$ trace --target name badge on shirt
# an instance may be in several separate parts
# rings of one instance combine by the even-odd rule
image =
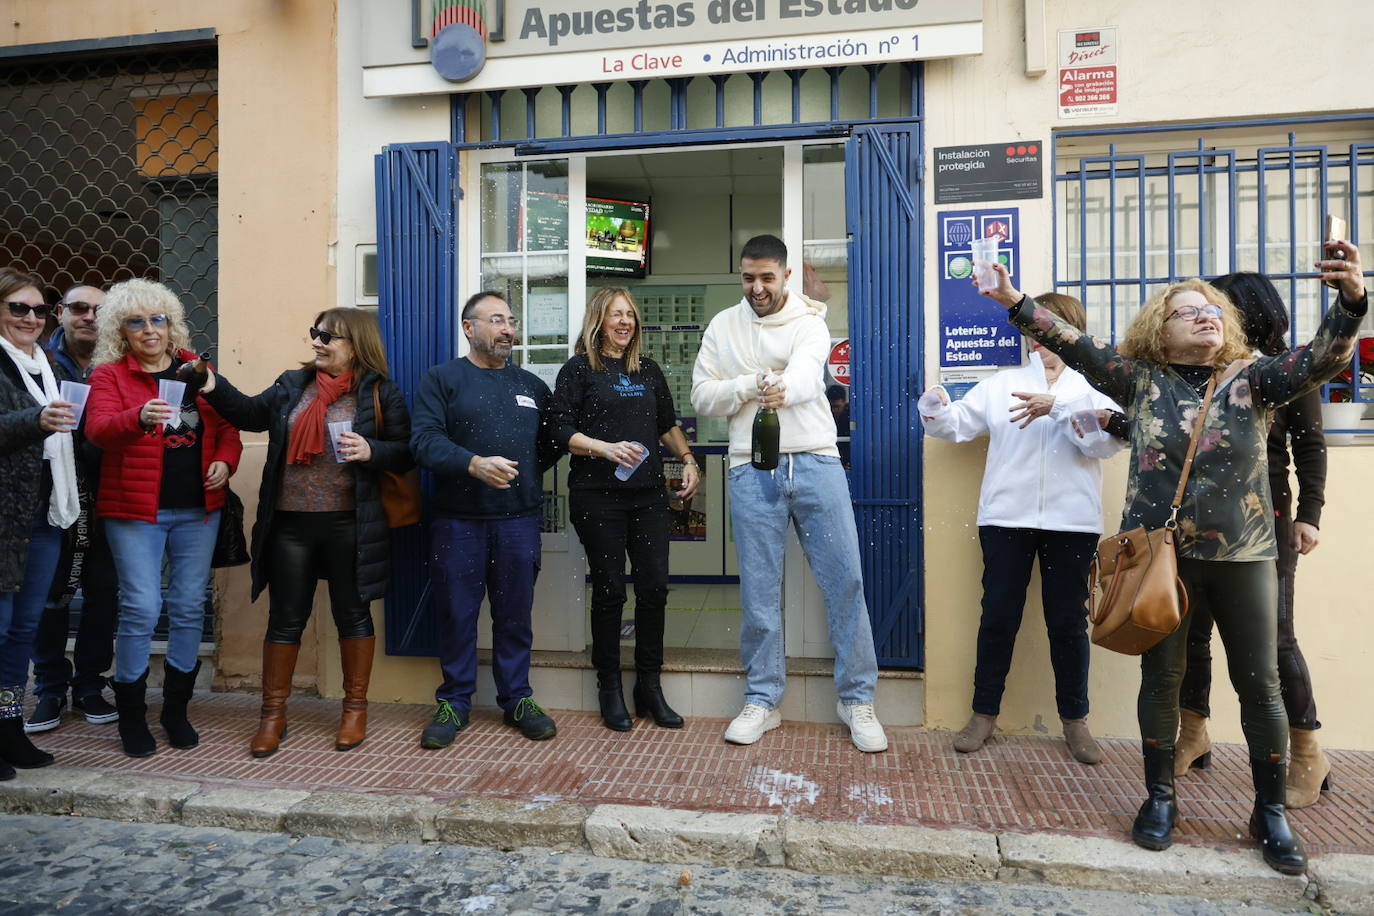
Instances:
[[[517,395],[516,398],[517,406],[525,407],[534,409],[538,409],[537,405],[534,399],[525,395]]]

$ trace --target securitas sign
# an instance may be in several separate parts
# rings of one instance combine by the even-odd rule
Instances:
[[[982,52],[981,0],[615,0],[601,4],[570,0],[369,0],[363,5],[364,95],[375,96],[451,92],[456,88],[479,90],[645,78],[668,78],[733,72],[876,63],[974,54]]]

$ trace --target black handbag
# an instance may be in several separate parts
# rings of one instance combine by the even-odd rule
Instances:
[[[216,544],[212,556],[212,568],[222,568],[243,565],[250,562],[244,527],[244,505],[236,493],[226,485],[225,492],[225,503],[221,510]]]

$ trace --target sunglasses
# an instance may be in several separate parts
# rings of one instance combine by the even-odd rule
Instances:
[[[74,301],[62,304],[62,309],[77,317],[83,317],[88,314],[97,313],[100,306],[80,301]]]
[[[133,331],[139,331],[150,325],[154,327],[165,327],[168,323],[168,315],[159,313],[149,316],[136,316],[125,319],[123,326],[126,330]]]
[[[339,334],[323,330],[312,326],[309,330],[310,338],[318,341],[324,346],[328,346],[335,340],[348,340],[349,338]]]
[[[21,302],[11,301],[5,303],[12,317],[22,319],[31,313],[42,320],[46,320],[52,312],[53,307],[47,304],[37,305],[31,305]]]

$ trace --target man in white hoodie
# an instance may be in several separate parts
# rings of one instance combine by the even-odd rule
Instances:
[[[781,592],[785,537],[791,519],[826,604],[829,631],[834,648],[839,718],[849,726],[854,744],[862,751],[884,751],[888,742],[873,707],[878,667],[864,594],[857,534],[847,480],[837,450],[835,423],[825,394],[824,367],[830,344],[825,305],[788,289],[787,246],[774,235],[761,235],[747,241],[739,259],[744,299],[715,317],[707,328],[694,369],[692,403],[701,416],[729,416],[729,481],[732,521],[740,572],[743,615],[741,654],[746,671],[745,707],[725,731],[725,741],[749,745],[781,724],[780,705],[786,682]],[[758,470],[750,464],[752,419],[760,407],[777,409],[780,423],[780,461],[775,471]]]

